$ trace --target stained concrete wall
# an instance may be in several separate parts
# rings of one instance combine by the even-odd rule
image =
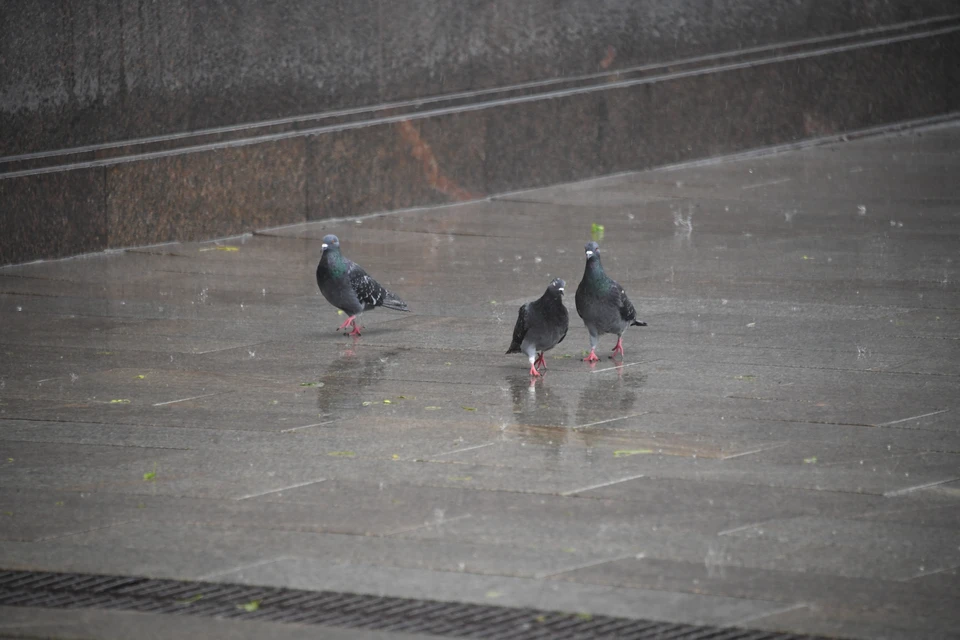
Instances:
[[[251,0],[64,2],[4,4],[0,20],[0,264],[148,243],[206,238],[285,223],[481,197],[494,193],[914,119],[943,116],[960,109],[960,20],[953,0],[800,0],[771,3],[764,0]]]

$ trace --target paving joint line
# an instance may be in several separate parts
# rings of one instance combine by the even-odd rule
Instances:
[[[774,185],[781,184],[792,181],[792,177],[785,177],[777,179],[766,182],[748,185],[741,187],[741,190],[750,190]]]
[[[782,447],[790,443],[788,442],[784,442],[762,447],[752,450],[721,457],[719,460],[728,460],[768,451]]]
[[[877,427],[886,427],[905,422],[916,420],[927,417],[938,415],[949,412],[950,408],[948,408],[919,415],[901,419],[883,423],[876,424]]]
[[[810,419],[806,420],[769,417],[755,417],[749,416],[731,415],[724,418],[746,420],[757,422],[781,422],[789,424],[810,424],[834,426],[844,426],[870,428],[877,428],[876,425],[864,423],[851,423],[814,420]],[[671,412],[650,410],[647,414],[689,417],[699,417],[695,414],[688,414],[680,412]],[[758,400],[758,398],[727,396],[736,399]]]
[[[220,577],[241,571],[261,566],[279,561],[290,560],[296,560],[297,558],[293,556],[287,556],[283,555],[275,557],[264,559],[255,562],[237,566],[233,568],[210,572],[196,577],[195,581],[206,581],[215,580]]]
[[[639,479],[646,477],[645,473],[597,484],[572,490],[561,492],[559,496],[571,496],[580,494],[597,489],[618,484],[629,481]]]
[[[743,625],[765,619],[771,617],[777,616],[800,609],[809,608],[809,603],[800,602],[770,612],[760,613],[733,621],[729,626],[739,627]]]
[[[289,428],[280,430],[278,433],[291,433],[310,428],[327,425],[340,421],[343,418],[337,418],[329,421],[312,424]]]
[[[152,404],[155,407],[162,406],[204,398],[222,394],[228,392],[216,392],[208,394],[174,400]]]
[[[651,364],[659,361],[662,359],[655,359],[657,360],[640,361],[629,363],[622,363],[602,369],[592,369],[587,373],[592,374],[623,369],[629,367],[645,364]]]
[[[101,447],[125,448],[170,451],[195,451],[200,450],[190,447],[177,447],[161,445],[133,444],[123,444],[87,442],[82,442],[74,440],[42,440],[6,439],[0,438],[0,442],[5,442],[31,444],[42,444],[61,445]]]
[[[472,518],[472,514],[468,513],[449,518],[445,518],[441,520],[437,520],[430,522],[426,522],[422,524],[398,529],[383,533],[380,537],[388,537],[434,527],[442,526],[446,524]]]
[[[313,480],[299,483],[279,488],[250,494],[238,497],[232,499],[236,501],[241,501],[253,498],[281,492],[320,483],[325,482],[327,478],[320,478]]]
[[[721,531],[716,534],[718,536],[726,536],[730,534],[755,528],[756,527],[774,521],[772,520],[764,520],[758,522],[731,528]]]
[[[912,582],[930,576],[937,575],[943,573],[960,569],[960,564],[955,565],[944,567],[935,571],[927,572],[922,572],[915,575],[903,581],[905,582]]]
[[[607,419],[581,425],[578,425],[568,428],[574,431],[592,428],[596,426],[636,417],[640,417],[644,415],[648,415],[651,412],[645,411],[643,412],[617,417]],[[622,432],[629,432],[630,430],[610,428],[605,426],[604,430],[608,430]]]
[[[534,574],[533,578],[539,580],[550,578],[575,571],[583,569],[628,559],[637,559],[638,553],[629,553],[614,557],[606,558],[583,563],[566,568],[548,572],[542,572]]]
[[[921,490],[930,488],[960,480],[960,477],[953,477],[945,479],[926,483],[910,487],[894,490],[887,491],[882,494],[885,497],[895,497]]]
[[[58,534],[38,537],[30,539],[30,542],[47,542],[52,540],[56,540],[89,533],[106,529],[125,524],[141,522],[141,518],[124,520],[82,530],[66,532]]]
[[[478,449],[484,448],[495,445],[497,441],[493,441],[486,443],[467,447],[444,452],[430,455],[430,458],[434,458],[442,456],[455,454]]]

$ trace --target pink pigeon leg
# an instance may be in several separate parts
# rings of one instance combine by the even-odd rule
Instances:
[[[585,358],[583,358],[583,361],[592,363],[594,362],[598,362],[600,359],[596,356],[595,351],[594,349],[591,349],[589,356]]]
[[[618,340],[614,348],[612,350],[614,354],[609,357],[614,358],[617,353],[621,354],[620,355],[621,359],[623,359],[624,355],[622,344],[622,337],[618,337]]]
[[[538,369],[542,366],[545,371],[546,369],[545,359],[542,351],[538,355],[534,363],[534,367]]]
[[[531,366],[529,373],[532,376],[536,377],[540,377],[541,375],[534,365],[532,363]]]
[[[338,331],[346,328],[353,323],[354,323],[356,316],[354,315],[348,317],[337,329]]]

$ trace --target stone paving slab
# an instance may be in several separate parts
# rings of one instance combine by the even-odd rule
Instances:
[[[763,157],[669,168],[538,190],[465,205],[292,226],[214,242],[173,244],[0,269],[0,567],[142,575],[389,594],[869,638],[948,637],[955,632],[960,520],[960,284],[960,182],[960,128],[942,128]],[[625,334],[625,362],[581,363],[588,338],[574,311],[573,294],[583,268],[582,248],[594,223],[604,225],[603,265],[624,285],[648,326]],[[333,330],[343,319],[318,294],[313,276],[323,235],[338,233],[345,253],[409,302],[411,313],[365,313],[363,337],[355,341]],[[567,279],[571,327],[566,340],[548,356],[545,378],[531,383],[522,357],[504,355],[520,303],[536,298],[557,275]],[[54,620],[53,635],[122,637],[140,614],[17,611],[0,635],[29,635],[28,624]],[[212,637],[298,637],[298,627],[179,620],[154,626]]]
[[[830,637],[859,637],[897,640],[922,639],[926,640],[955,639],[960,636],[955,630],[955,607],[945,606],[929,617],[910,611],[902,614],[898,611],[865,611],[834,606],[797,607],[751,622],[752,626],[774,631],[789,629],[795,632],[826,635]]]
[[[588,566],[554,577],[561,580],[697,592],[710,594],[751,597],[830,606],[841,600],[849,607],[857,607],[906,611],[905,607],[923,607],[925,615],[930,615],[953,601],[956,596],[956,587],[944,589],[931,583],[922,589],[916,581],[905,582],[885,579],[836,576],[819,573],[794,573],[709,562],[690,562],[644,557]],[[929,580],[940,574],[930,574]],[[776,582],[784,584],[771,588]]]
[[[385,595],[400,595],[436,600],[537,607],[574,613],[582,612],[642,618],[683,616],[695,624],[735,624],[741,620],[764,616],[781,609],[780,605],[763,601],[663,591],[624,588],[516,578],[501,576],[496,577],[406,569],[400,570],[379,566],[332,567],[312,560],[280,558],[255,567],[239,569],[235,572],[217,577],[221,581],[274,586],[282,585],[308,589],[329,589],[334,584],[347,591]]]

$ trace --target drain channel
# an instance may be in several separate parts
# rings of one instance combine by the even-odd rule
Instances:
[[[678,624],[596,615],[564,613],[530,609],[320,591],[90,574],[0,570],[0,605],[65,609],[104,609],[319,625],[387,631],[398,631],[464,638],[495,638],[499,640],[625,638],[641,640],[814,640],[813,637],[745,629]]]

